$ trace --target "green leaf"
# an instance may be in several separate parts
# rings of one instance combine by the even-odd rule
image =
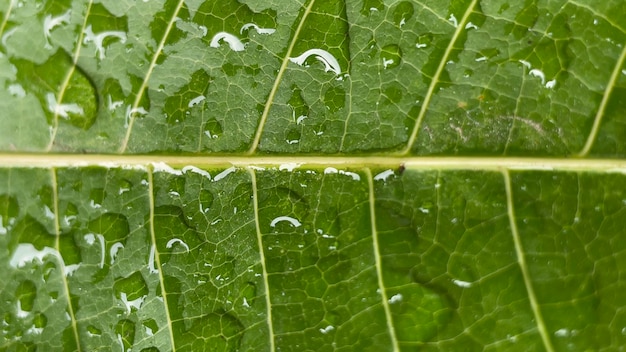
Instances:
[[[10,351],[175,351],[411,351],[415,350],[610,351],[626,346],[626,246],[623,220],[626,209],[625,115],[626,111],[626,5],[620,0],[435,1],[224,1],[0,0],[0,143],[0,269],[0,349]]]

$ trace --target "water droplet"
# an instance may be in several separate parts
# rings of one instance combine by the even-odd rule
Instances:
[[[15,292],[15,296],[17,300],[16,315],[19,318],[24,318],[28,316],[33,309],[34,303],[37,293],[37,289],[35,284],[31,281],[25,280],[18,285]]]
[[[129,351],[134,344],[135,334],[135,323],[127,319],[125,319],[120,321],[116,324],[115,331],[119,345],[123,348],[124,351]]]
[[[60,220],[60,224],[63,229],[67,229],[71,227],[76,221],[78,214],[78,207],[73,203],[70,202],[66,204],[60,204],[61,212]]]
[[[99,256],[97,264],[100,268],[105,269],[95,274],[94,279],[97,283],[108,274],[110,265],[114,262],[115,257],[120,249],[124,247],[130,232],[128,220],[124,215],[115,213],[106,213],[89,222],[87,226],[88,231],[93,237],[93,245],[98,247]],[[90,235],[87,239],[91,239]]]
[[[403,27],[412,17],[414,13],[414,9],[413,4],[407,1],[403,1],[396,6],[393,13],[394,22],[400,27]]]
[[[127,314],[133,312],[131,311],[139,310],[148,294],[148,287],[141,273],[137,271],[125,278],[120,278],[115,281],[114,285],[114,289],[116,297],[121,300],[125,306]]]
[[[79,128],[86,130],[94,123],[97,113],[98,104],[95,87],[86,74],[79,66],[74,66],[68,54],[64,50],[59,50],[44,63],[40,65],[36,65],[31,62],[23,60],[13,60],[12,62],[17,68],[17,79],[19,83],[38,98],[45,110],[49,123],[54,123],[54,115],[58,117],[60,121],[66,121]],[[64,87],[65,74],[73,70],[68,84]],[[64,91],[56,90],[65,87]],[[39,77],[34,81],[32,77]],[[58,100],[62,95],[62,101]]]
[[[176,206],[169,205],[156,207],[154,211],[154,228],[161,229],[161,235],[157,239],[157,248],[160,253],[160,259],[162,267],[171,260],[175,260],[181,253],[186,252],[187,248],[191,250],[199,248],[202,242],[197,231],[185,214],[182,208]],[[149,258],[149,265],[154,266],[153,260]],[[175,179],[186,179],[183,177],[175,177]],[[158,269],[151,267],[152,271]],[[182,260],[181,258],[176,260]]]
[[[207,213],[210,209],[213,203],[214,199],[213,193],[208,190],[204,189],[202,189],[199,193],[198,197],[199,201],[199,211],[202,213]]]
[[[293,121],[299,124],[308,117],[310,108],[306,103],[304,99],[302,90],[298,87],[296,85],[292,85],[291,89],[292,93],[288,103],[292,110],[292,117]]]
[[[156,333],[157,333],[159,329],[158,325],[155,320],[151,319],[148,319],[142,322],[143,325],[147,336],[152,336]]]
[[[11,229],[15,224],[16,219],[19,214],[19,204],[15,198],[5,194],[1,194],[0,197],[0,235],[6,235]]]
[[[432,33],[426,33],[419,36],[416,45],[417,48],[425,48],[430,47],[434,37]]]
[[[102,333],[102,331],[93,325],[89,325],[88,327],[87,325],[87,331],[89,335],[94,336],[100,336]]]
[[[122,178],[121,178],[118,183],[118,195],[121,195],[132,190],[133,184],[129,180]]]
[[[46,328],[48,320],[46,316],[42,313],[36,313],[33,319],[33,323],[35,328],[40,329]]]
[[[285,139],[286,143],[291,145],[292,144],[297,144],[300,142],[301,134],[300,130],[294,129],[290,129],[287,133]]]
[[[241,291],[241,295],[242,299],[241,303],[243,307],[248,308],[254,305],[257,295],[257,285],[252,282],[247,282],[244,287]]]
[[[336,86],[330,88],[325,92],[324,97],[324,103],[328,110],[332,113],[336,112],[345,107],[345,99],[346,95],[345,91],[342,87]]]
[[[219,123],[216,119],[212,118],[211,117],[204,125],[204,133],[208,138],[213,139],[219,138],[223,133],[223,129],[221,123]]]
[[[160,350],[156,347],[148,347],[150,348],[145,348],[140,351],[141,352],[160,352]]]
[[[373,13],[383,11],[384,9],[384,5],[382,0],[364,0],[363,3],[362,9],[361,9],[360,13],[365,16],[369,16]]]
[[[90,206],[95,209],[101,208],[104,200],[105,193],[103,188],[96,188],[91,190],[89,198],[90,200]]]
[[[332,71],[337,75],[341,74],[341,68],[336,58],[329,52],[325,50],[316,48],[307,50],[299,56],[295,57],[289,58],[290,61],[301,66],[306,66],[307,60],[310,57],[314,57],[318,61],[324,65],[324,72]]]
[[[106,9],[102,4],[92,4],[89,15],[89,24],[85,30],[84,44],[93,43],[97,57],[101,60],[106,57],[106,50],[108,46],[117,45],[123,45],[126,41],[126,33],[128,30],[128,21],[126,16],[117,17]],[[108,19],[103,21],[94,20],[98,18]]]
[[[211,78],[205,70],[201,69],[193,73],[188,84],[182,87],[175,93],[167,98],[163,110],[166,115],[166,120],[170,125],[174,125],[180,123],[193,116],[200,116],[204,110],[204,103],[211,80]]]
[[[386,46],[381,49],[381,56],[382,64],[385,69],[389,69],[397,67],[401,63],[402,55],[401,49],[398,45],[392,44]]]

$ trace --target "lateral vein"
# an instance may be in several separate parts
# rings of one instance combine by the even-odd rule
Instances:
[[[475,7],[478,0],[473,0],[468,7],[461,20],[458,24],[454,33],[441,59],[438,67],[431,81],[426,94],[418,115],[413,129],[406,146],[403,150],[400,151],[400,154],[405,155],[409,153],[417,139],[418,133],[433,96],[441,75],[447,63],[449,57],[460,34],[464,31],[467,20]]]
[[[162,294],[169,334],[172,351],[176,351],[172,326],[172,322],[169,311],[169,306],[167,296],[167,292],[165,288],[164,277],[162,271],[162,266],[160,260],[160,256],[156,242],[156,237],[154,225],[154,191],[153,172],[149,169],[147,173],[148,177],[148,187],[149,195],[148,193],[149,205],[149,226],[152,245],[154,248],[154,258],[159,277],[160,288]]]
[[[143,81],[138,91],[132,106],[129,111],[127,132],[117,153],[124,153],[127,147],[135,120],[135,115],[148,84],[159,57],[163,50],[165,43],[174,24],[180,10],[184,4],[184,0],[179,0],[179,3],[174,11],[170,20],[155,52],[149,66]]]
[[[271,90],[267,100],[252,143],[247,153],[252,154],[256,151],[267,119],[275,96],[282,80],[282,77],[288,65],[290,57],[300,32],[307,17],[311,10],[315,0],[311,0],[309,4],[306,8],[301,20],[296,29],[284,57]]]
[[[400,350],[393,322],[387,295],[384,284],[382,269],[382,263],[379,246],[378,233],[376,226],[375,203],[373,180],[372,174],[369,168],[365,168],[365,172],[367,177],[369,190],[369,205],[372,233],[372,237],[376,271],[378,280],[379,289],[382,301],[382,305],[385,313],[388,330],[392,344],[392,348],[394,352],[398,352]]]
[[[264,280],[266,309],[268,330],[270,343],[270,351],[275,352],[275,337],[273,328],[271,308],[271,303],[269,285],[268,276],[263,246],[262,235],[260,230],[258,198],[258,191],[255,172],[249,168],[248,171],[250,175],[252,182],[254,213],[256,231],[258,248],[259,248],[260,260],[262,268],[262,275]]]
[[[536,324],[544,346],[547,352],[554,352],[554,348],[550,339],[548,331],[542,316],[537,298],[533,286],[525,259],[524,251],[516,224],[515,217],[513,199],[513,194],[509,172],[510,171],[504,170],[502,172],[504,179],[507,202],[507,207],[508,215],[518,263],[522,274],[530,305],[534,315]]]
[[[78,352],[82,352],[78,331],[76,318],[71,298],[71,295],[69,285],[66,274],[66,267],[61,253],[60,242],[60,237],[61,235],[59,222],[58,189],[58,185],[55,168],[51,168],[50,171],[52,187],[53,204],[55,236],[56,236],[55,245],[56,250],[58,253],[58,260],[60,268],[60,272],[65,291],[69,314],[74,338],[76,346]]]

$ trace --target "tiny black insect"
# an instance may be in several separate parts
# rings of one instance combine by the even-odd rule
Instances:
[[[398,175],[402,175],[404,172],[406,168],[404,164],[405,163],[401,163],[399,166],[397,171]]]

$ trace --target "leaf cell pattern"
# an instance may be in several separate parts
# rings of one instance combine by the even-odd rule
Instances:
[[[0,2],[0,158],[0,265],[7,279],[0,281],[0,350],[94,351],[112,348],[127,351],[409,351],[420,350],[521,351],[618,350],[626,344],[624,218],[626,203],[624,148],[626,101],[626,6],[622,0],[528,0],[515,2],[474,0],[213,1],[209,0],[120,1],[108,0],[4,0]]]

